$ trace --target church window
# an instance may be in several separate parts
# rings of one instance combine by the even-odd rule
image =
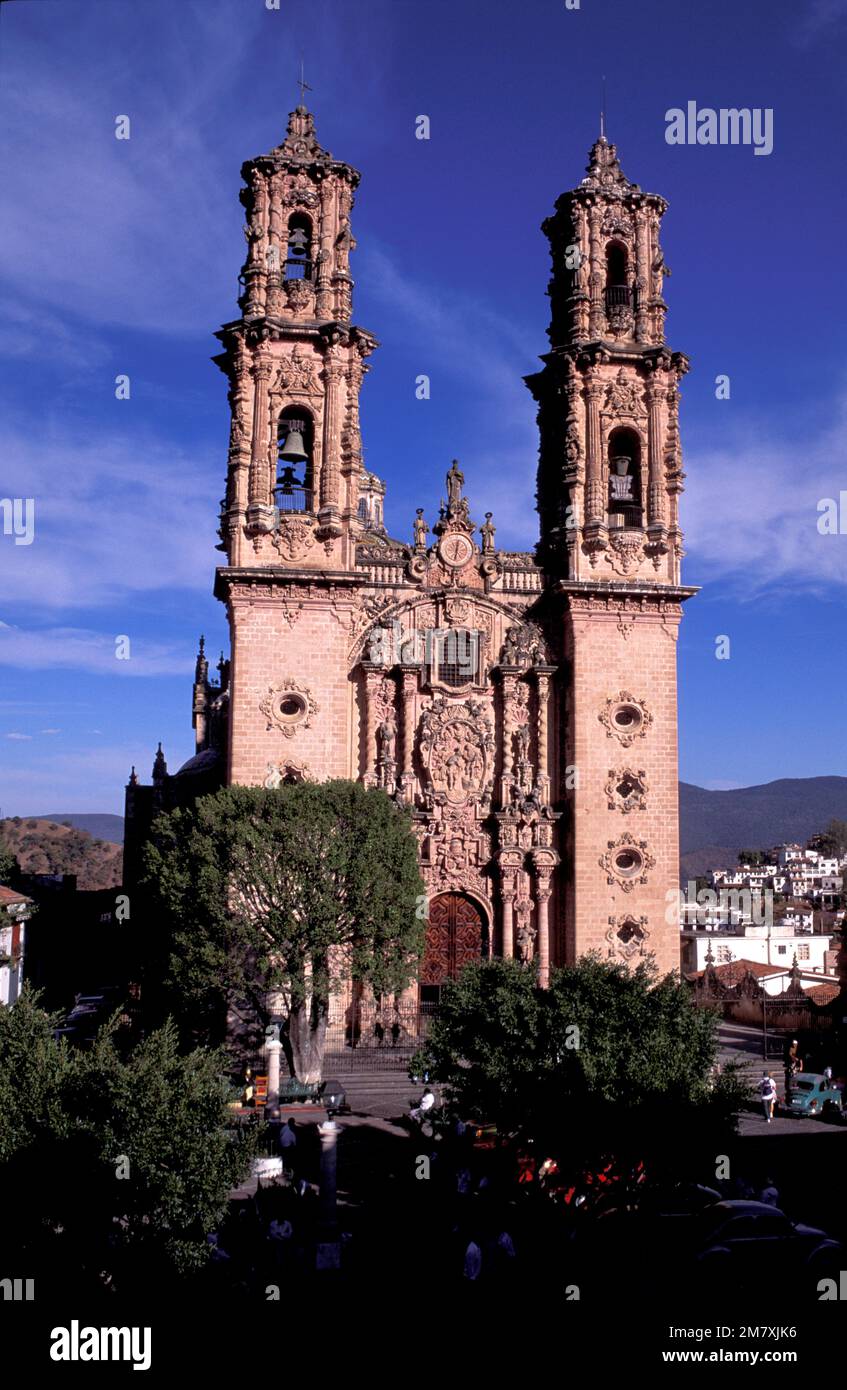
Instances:
[[[623,704],[616,707],[612,713],[612,721],[616,728],[623,732],[630,734],[637,732],[643,721],[642,713],[636,705]]]
[[[465,629],[452,630],[434,634],[432,679],[452,688],[459,688],[477,682],[479,662],[479,632]]]
[[[285,279],[311,279],[313,267],[312,256],[312,232],[311,221],[305,214],[295,213],[289,221],[285,267]]]
[[[618,851],[614,858],[615,871],[622,877],[631,878],[642,872],[643,860],[638,850],[627,848]]]

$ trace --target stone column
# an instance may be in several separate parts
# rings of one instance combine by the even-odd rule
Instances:
[[[383,668],[364,661],[362,665],[365,675],[365,768],[363,781],[366,787],[377,786],[376,766],[377,762],[377,722],[376,689],[385,674]]]
[[[418,684],[418,667],[402,667],[401,671],[402,689],[402,712],[401,785],[404,799],[408,802],[413,801],[414,785],[413,755],[414,751],[414,699]]]
[[[500,803],[502,807],[509,806],[511,799],[511,789],[514,773],[514,699],[518,675],[518,668],[501,666],[503,709],[501,754],[502,766]]]
[[[537,736],[538,752],[536,780],[545,804],[549,801],[550,778],[549,773],[549,724],[548,717],[551,673],[553,668],[536,668],[538,709],[537,714]]]
[[[656,382],[650,382],[646,389],[646,399],[649,413],[648,426],[648,444],[649,466],[647,497],[647,516],[648,526],[664,525],[665,519],[664,495],[665,491],[662,464],[662,436],[661,403],[663,392]]]
[[[280,1056],[282,1049],[282,1043],[277,1039],[270,1039],[266,1044],[266,1049],[268,1056],[268,1079],[266,1109],[268,1113],[273,1114],[277,1112],[279,1108],[280,1070]]]
[[[514,870],[502,870],[502,878],[501,893],[503,905],[502,944],[502,958],[511,959],[514,955],[514,918],[515,876]]]
[[[590,283],[591,293],[589,312],[589,331],[592,339],[598,339],[605,336],[606,323],[605,308],[603,300],[603,290],[605,278],[605,265],[602,252],[600,231],[602,214],[602,210],[596,203],[589,208]]]
[[[340,535],[339,474],[340,452],[341,390],[344,377],[344,368],[339,358],[339,349],[330,347],[328,352],[323,372],[325,384],[325,396],[322,471],[321,475],[319,519],[322,531],[327,536]]]
[[[338,1237],[337,1208],[337,1142],[342,1129],[334,1120],[328,1120],[317,1127],[321,1146],[320,1163],[320,1231],[316,1254],[317,1269],[340,1269],[340,1243]]]
[[[601,381],[590,381],[584,389],[587,420],[585,525],[605,525],[607,504],[601,446],[600,403],[604,392]]]
[[[313,244],[313,255],[316,261],[315,273],[316,293],[316,317],[323,319],[332,318],[332,287],[333,247],[335,232],[334,206],[336,193],[335,180],[324,179],[320,188],[320,245]]]
[[[268,386],[271,370],[270,357],[257,356],[251,368],[254,384],[251,460],[250,467],[249,502],[251,507],[269,508],[272,504],[267,476]]]
[[[635,212],[636,224],[636,283],[638,291],[636,313],[636,339],[641,343],[649,340],[649,321],[647,301],[651,294],[651,269],[649,251],[649,235],[648,216],[645,209],[640,208]]]
[[[545,988],[549,985],[550,963],[549,901],[551,896],[550,879],[550,871],[539,870],[536,892],[537,914],[537,946],[539,966],[539,984]]]

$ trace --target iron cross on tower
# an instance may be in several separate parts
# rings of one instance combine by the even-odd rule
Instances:
[[[305,92],[313,90],[309,84],[305,82],[304,73],[304,64],[301,56],[300,65],[300,75],[297,84],[300,89],[300,104],[305,106]]]

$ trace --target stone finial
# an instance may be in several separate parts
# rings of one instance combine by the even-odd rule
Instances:
[[[299,104],[289,115],[286,139],[271,152],[292,161],[305,163],[317,160],[332,160],[332,155],[319,144],[315,132],[314,117],[303,104]]]
[[[582,184],[603,187],[615,186],[623,190],[636,191],[638,186],[627,179],[622,170],[618,159],[616,146],[609,143],[603,135],[593,145],[589,153],[589,163],[586,167],[588,176]]]
[[[167,775],[167,766],[161,742],[159,742],[157,751],[154,762],[152,774],[152,778],[154,785],[159,785],[164,781]]]
[[[195,683],[205,682],[208,676],[208,661],[205,655],[205,637],[201,635],[199,641],[198,651],[195,670]]]

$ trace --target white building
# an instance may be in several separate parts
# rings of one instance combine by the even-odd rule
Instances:
[[[714,930],[682,929],[682,968],[684,973],[690,974],[704,970],[710,949],[716,967],[742,960],[772,967],[778,973],[791,970],[795,956],[801,973],[816,976],[819,982],[838,978],[828,973],[826,956],[831,947],[832,935],[812,934],[810,911],[807,928],[786,920],[763,926],[749,924]],[[777,978],[772,989],[766,984],[769,993],[781,993],[781,984]]]
[[[0,1005],[9,1005],[17,1000],[22,986],[25,948],[25,922],[30,913],[32,898],[0,884]]]

